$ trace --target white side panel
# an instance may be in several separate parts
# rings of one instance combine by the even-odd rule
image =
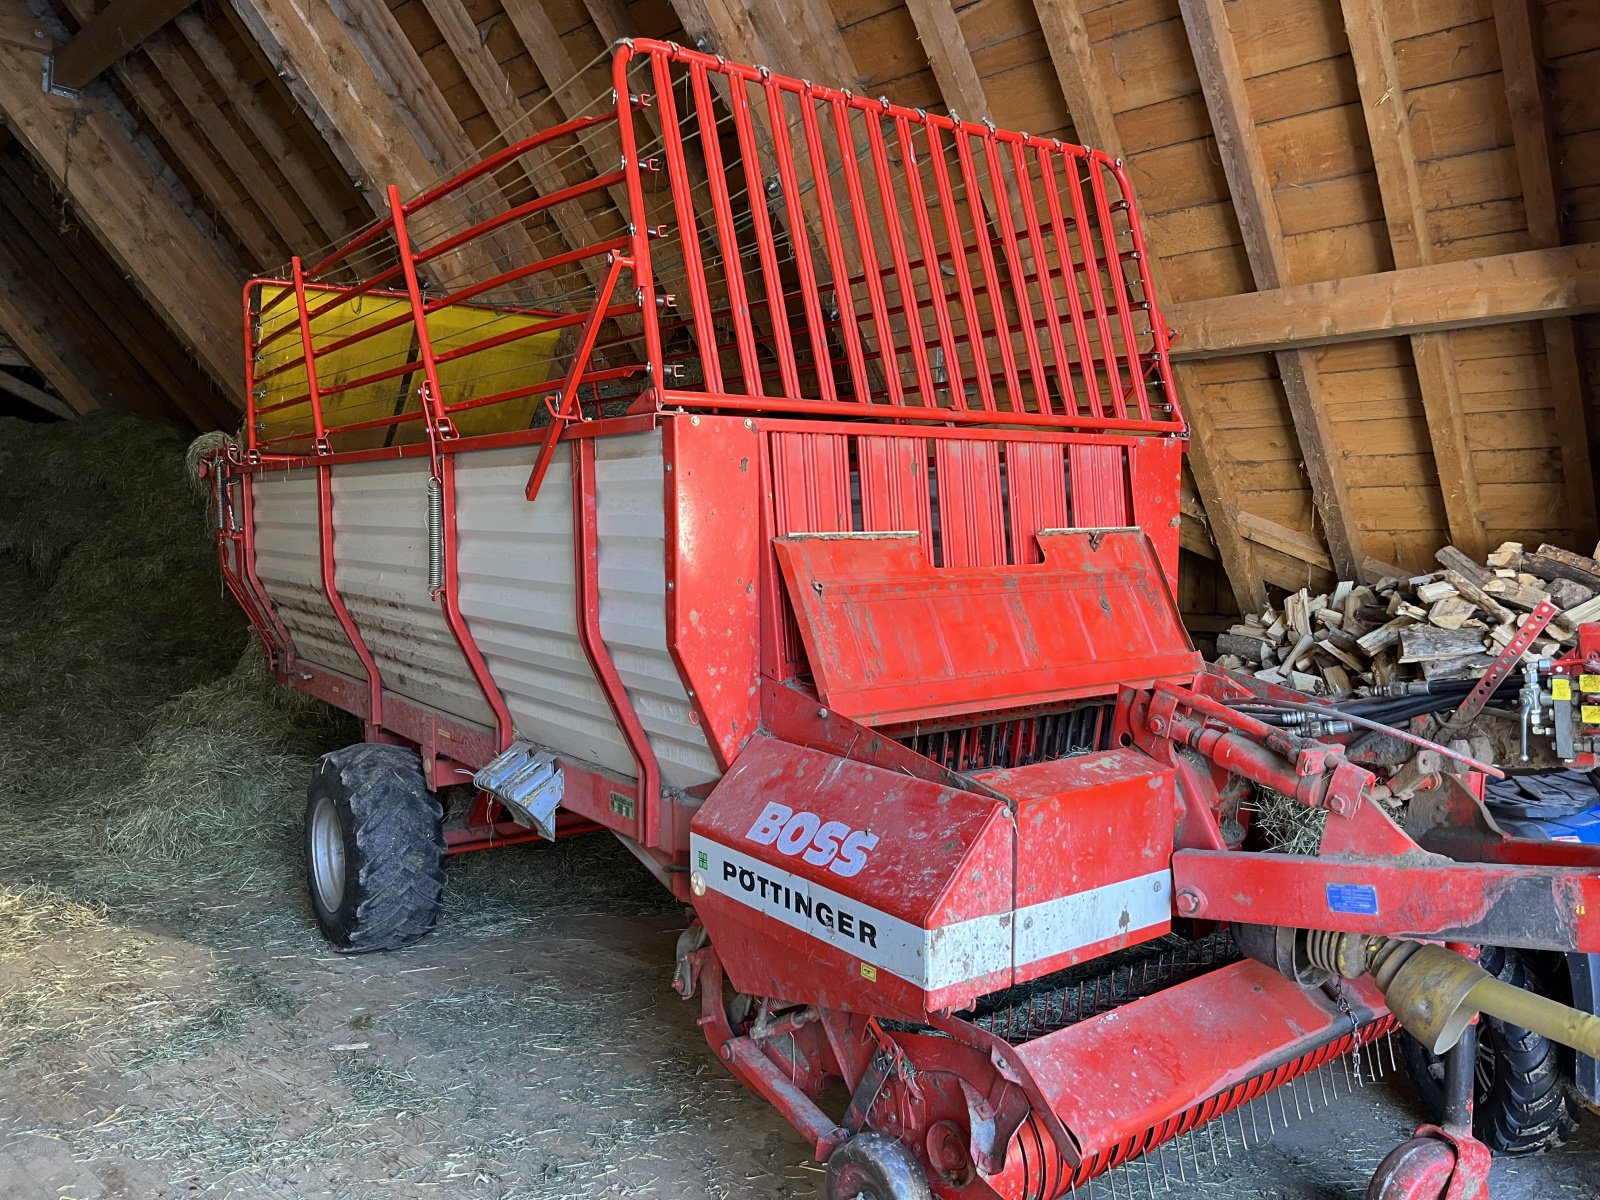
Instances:
[[[616,667],[632,699],[668,782],[679,787],[715,779],[720,773],[700,727],[691,717],[692,710],[679,672],[666,647],[665,624],[666,570],[663,451],[660,431],[597,439],[596,486],[597,491],[601,629]]]
[[[520,736],[632,778],[635,765],[584,655],[576,627],[570,456],[559,449],[535,503],[521,498],[537,449],[525,447],[459,455],[456,469],[461,605],[476,640],[505,694]],[[680,788],[713,779],[719,774],[706,741],[690,718],[688,699],[665,645],[665,556],[661,441],[658,432],[599,439],[596,464],[602,633],[656,753],[665,783]]]
[[[456,469],[456,516],[461,611],[511,711],[517,736],[631,778],[635,764],[584,654],[576,625],[570,456],[559,450],[537,500],[529,505],[522,493],[538,450],[522,447],[459,454]],[[492,716],[427,585],[426,460],[409,459],[337,466],[332,471],[335,563],[340,594],[378,665],[385,689],[469,721],[492,726]],[[683,788],[716,778],[719,773],[665,644],[665,554],[661,438],[653,432],[599,440],[596,466],[602,634],[654,748],[665,784]],[[322,591],[314,471],[257,475],[255,511],[258,572],[303,660],[361,679],[365,676]]]
[[[440,604],[429,596],[427,572],[427,459],[414,458],[396,461],[351,464],[333,468],[336,578],[341,596],[379,668],[385,690],[479,724],[493,726],[493,715],[447,624]]]
[[[365,674],[322,589],[316,473],[308,469],[294,472],[262,471],[253,478],[253,504],[257,574],[294,642],[295,655],[309,663],[365,680]]]

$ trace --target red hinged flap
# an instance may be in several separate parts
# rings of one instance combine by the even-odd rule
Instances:
[[[1121,686],[1192,675],[1200,664],[1149,539],[1139,529],[1043,530],[1037,536],[1045,562],[1015,566],[934,568],[915,534],[802,534],[776,539],[777,552],[820,697],[839,714],[873,725],[927,719],[1114,693]]]

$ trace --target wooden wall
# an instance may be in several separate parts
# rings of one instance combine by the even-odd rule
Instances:
[[[203,0],[113,67],[95,95],[122,113],[156,169],[212,240],[224,272],[258,271],[326,244],[366,220],[384,183],[418,184],[520,124],[550,122],[611,86],[603,56],[610,38],[633,33],[695,41],[796,74],[1066,139],[1115,138],[1132,171],[1168,305],[1600,240],[1600,26],[1592,0],[983,0],[952,5],[931,0],[636,0],[306,0]],[[1196,615],[1227,612],[1262,586],[1323,585],[1339,565],[1422,567],[1444,542],[1554,541],[1588,551],[1595,537],[1591,407],[1600,373],[1600,327],[1582,315],[1327,345],[1196,359],[1185,365],[1183,401],[1195,420],[1197,469],[1187,499],[1182,604]],[[94,0],[51,0],[56,41],[69,37],[100,5]],[[314,30],[326,63],[309,62],[294,23]],[[618,219],[599,195],[584,218],[604,227]],[[340,106],[363,105],[375,130],[370,139]],[[1073,74],[1099,99],[1068,104]],[[339,80],[345,96],[316,96],[320,78]],[[1081,18],[1087,50],[1064,35]],[[585,165],[569,159],[562,179],[579,179]]]

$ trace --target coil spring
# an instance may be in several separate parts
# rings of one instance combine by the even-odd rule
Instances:
[[[444,588],[444,533],[442,480],[437,476],[430,476],[428,483],[427,508],[428,542],[428,581],[431,594],[438,594]]]

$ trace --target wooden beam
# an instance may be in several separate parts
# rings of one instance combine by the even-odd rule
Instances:
[[[1380,191],[1394,264],[1400,270],[1434,262],[1434,246],[1404,92],[1400,79],[1384,0],[1342,0],[1344,18]],[[1476,560],[1486,553],[1488,545],[1475,469],[1466,438],[1466,421],[1447,333],[1413,334],[1411,348],[1447,520],[1450,541]]]
[[[1284,287],[1279,289],[1182,303],[1168,311],[1169,322],[1180,331],[1173,358],[1194,359],[1332,344],[1447,329],[1511,323],[1600,311],[1600,242],[1542,250],[1528,251]]]
[[[906,7],[913,21],[927,59],[948,109],[966,119],[982,121],[991,117],[986,93],[950,0],[906,0]]]
[[[210,23],[197,13],[187,12],[178,15],[174,24],[233,108],[280,170],[320,227],[323,242],[332,242],[351,228],[347,203],[334,193],[306,160],[272,112],[240,74],[239,68]]]
[[[38,84],[47,43],[28,48],[0,42],[0,108],[18,138],[148,302],[229,396],[238,399],[242,376],[238,307],[239,276],[211,239],[190,220],[177,199],[132,142],[110,95],[91,88],[77,102],[41,93]],[[0,0],[0,11],[12,15],[25,10],[22,0]]]
[[[416,78],[398,79],[391,67],[406,64],[387,62],[363,46],[373,36],[366,23],[371,18],[393,22],[385,7],[381,16],[362,10],[351,13],[324,0],[230,0],[237,17],[346,170],[375,214],[388,215],[386,187],[395,186],[407,197],[421,192],[449,169],[473,157],[471,144],[432,83],[419,92]],[[486,278],[497,272],[491,246],[471,244],[439,260],[441,273],[454,278]],[[425,238],[430,227],[426,219],[418,219],[415,235]]]
[[[501,141],[508,145],[538,127],[515,98],[515,91],[505,73],[478,35],[477,27],[458,0],[422,0],[426,8],[499,133]],[[566,250],[594,245],[605,240],[586,213],[580,200],[567,201],[545,212]],[[568,186],[558,154],[552,154],[548,146],[521,157],[519,167],[540,196],[553,195]],[[578,266],[593,287],[601,285],[607,267],[592,256]],[[400,42],[394,48],[398,54],[416,54],[397,25],[393,32]],[[426,77],[426,67],[418,60],[416,66]],[[540,257],[552,252],[548,249],[540,249]],[[626,209],[619,216],[626,223]]]
[[[1108,93],[1102,83],[1079,0],[1034,0],[1034,6],[1059,84],[1065,97],[1075,130],[1081,142],[1102,149],[1116,159],[1123,156]]]
[[[79,90],[149,38],[190,5],[194,0],[112,0],[104,8],[81,22],[80,31],[54,56],[51,66],[51,83],[58,87]]]
[[[314,252],[322,243],[279,186],[283,178],[272,164],[264,164],[249,147],[214,100],[173,38],[159,35],[146,43],[144,52],[213,151],[238,182],[240,190],[254,203],[289,250],[304,254]]]
[[[1257,289],[1281,288],[1288,279],[1283,233],[1268,173],[1245,90],[1245,79],[1222,0],[1180,0],[1181,11]],[[1360,532],[1355,522],[1314,364],[1307,357],[1289,351],[1278,355],[1278,367],[1313,500],[1337,575],[1351,579],[1360,578]]]
[[[1529,236],[1534,249],[1558,246],[1564,242],[1560,192],[1548,102],[1543,85],[1543,56],[1538,33],[1538,15],[1530,0],[1494,0],[1494,17]],[[1550,371],[1552,398],[1558,429],[1583,431],[1583,437],[1563,437],[1560,443],[1566,497],[1575,539],[1585,546],[1595,541],[1598,529],[1596,492],[1600,489],[1600,422],[1596,416],[1576,332],[1571,318],[1553,318],[1540,322]]]
[[[112,265],[99,252],[87,231],[60,226],[48,185],[17,155],[0,160],[0,208],[10,212],[20,232],[44,254],[57,276],[66,305],[89,316],[94,328],[97,358],[118,345],[149,380],[152,391],[201,430],[231,423],[235,414],[225,398],[215,397],[191,361],[178,361],[171,337],[152,336],[151,323],[158,320],[141,306],[128,283],[112,274]]]
[[[4,369],[0,369],[0,391],[22,400],[46,413],[62,419],[74,419],[79,415],[72,407],[51,393],[27,383]]]

